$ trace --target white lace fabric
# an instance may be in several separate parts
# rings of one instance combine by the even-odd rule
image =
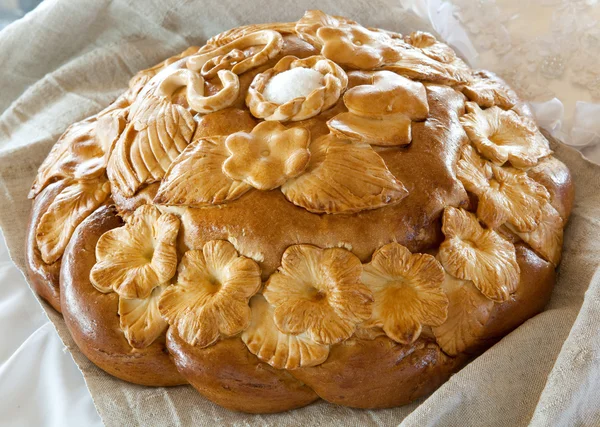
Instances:
[[[539,123],[567,144],[575,146],[593,161],[600,163],[600,0],[400,0],[404,6],[413,10],[421,17],[430,21],[433,27],[475,67],[489,69],[502,77],[525,99],[530,102]]]

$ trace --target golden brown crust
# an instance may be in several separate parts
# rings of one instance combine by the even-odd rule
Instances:
[[[280,412],[306,406],[319,398],[308,386],[293,378],[287,371],[276,369],[261,361],[248,350],[240,338],[232,338],[223,340],[208,348],[202,348],[191,346],[178,337],[175,331],[172,327],[167,334],[167,345],[179,370],[204,397],[228,409],[252,413],[265,413]]]
[[[399,344],[386,337],[379,337],[373,340],[353,339],[332,347],[328,360],[318,366],[289,371],[292,375],[311,387],[323,399],[332,403],[359,408],[383,408],[403,405],[429,393],[446,381],[452,373],[460,369],[467,359],[463,357],[452,358],[443,353],[434,342],[422,338],[409,345]]]
[[[95,364],[109,373],[123,380],[143,385],[158,386],[171,386],[187,383],[177,371],[166,350],[164,335],[149,346],[143,349],[132,349],[119,326],[118,305],[118,297],[116,293],[102,294],[95,289],[89,279],[91,269],[96,262],[95,251],[96,242],[104,232],[123,225],[122,220],[117,216],[115,208],[106,206],[100,208],[84,221],[74,234],[64,254],[60,277],[61,287],[61,301],[64,307],[63,315],[68,328],[75,342],[82,352]]]
[[[454,286],[463,287],[460,293],[456,287],[449,293],[450,305],[449,316],[452,320],[451,324],[433,329],[438,342],[446,352],[453,355],[458,353],[477,354],[488,348],[505,335],[528,319],[541,312],[549,300],[555,281],[555,271],[553,265],[537,256],[530,248],[521,243],[515,246],[517,263],[520,269],[520,280],[515,292],[511,294],[507,301],[500,303],[492,303],[480,295],[476,289],[465,281]]]
[[[226,136],[236,132],[251,132],[258,122],[251,115],[247,110],[234,108],[230,108],[205,115],[199,119],[195,134],[193,140],[218,136]]]
[[[230,409],[254,413],[277,412],[304,406],[321,397],[333,403],[362,408],[381,408],[405,404],[434,390],[473,357],[542,309],[549,299],[561,253],[564,228],[573,205],[573,186],[567,166],[552,157],[550,144],[537,128],[527,105],[494,73],[471,70],[448,46],[426,33],[399,34],[361,26],[353,21],[310,10],[298,22],[243,26],[213,37],[203,48],[192,48],[132,78],[129,91],[96,117],[71,127],[40,169],[28,241],[28,261],[32,285],[58,308],[58,280],[67,324],[78,346],[94,363],[119,378],[141,384],[171,385],[189,382],[205,397]],[[116,208],[100,208],[71,233],[96,206],[115,202]],[[83,165],[88,175],[73,174]],[[52,226],[69,221],[66,229]],[[52,177],[66,179],[53,185]]]
[[[520,282],[516,292],[512,295],[510,300],[501,304],[495,304],[488,320],[484,327],[482,336],[488,346],[530,318],[541,312],[549,300],[555,283],[555,270],[553,265],[537,256],[530,248],[523,244],[516,244],[517,260],[521,270]]]
[[[524,245],[517,245],[517,259],[521,269],[521,281],[517,290],[507,302],[493,305],[490,315],[476,341],[472,342],[467,350],[454,357],[447,356],[435,343],[424,337],[409,345],[397,344],[385,336],[370,340],[355,338],[332,347],[327,361],[318,366],[293,370],[291,374],[313,388],[320,397],[332,403],[361,408],[380,408],[402,405],[429,393],[448,379],[451,374],[459,370],[471,356],[480,353],[523,322],[541,311],[550,298],[555,279],[554,269],[551,264],[543,260]]]
[[[69,183],[65,180],[61,180],[49,185],[39,194],[35,198],[31,212],[26,244],[26,259],[29,281],[35,292],[45,300],[56,310],[61,313],[60,296],[60,290],[59,279],[61,262],[61,258],[51,264],[46,264],[42,259],[36,240],[36,235],[39,222],[41,218],[55,198]]]
[[[564,163],[554,157],[549,157],[544,159],[536,166],[527,171],[529,176],[544,186],[550,193],[552,206],[556,209],[565,221],[569,218],[573,205],[575,192],[575,188],[570,171]]]
[[[460,148],[467,140],[457,117],[464,112],[462,96],[450,88],[430,84],[427,88],[431,119],[413,124],[413,142],[409,151],[394,147],[377,151],[396,178],[405,185],[409,193],[399,204],[349,215],[316,215],[292,204],[278,191],[250,191],[238,199],[219,208],[181,210],[170,208],[175,212],[181,212],[184,226],[183,240],[188,248],[197,247],[210,240],[229,239],[240,253],[259,262],[265,280],[279,265],[282,254],[287,247],[298,242],[323,247],[349,247],[363,262],[367,262],[374,251],[385,244],[396,241],[414,252],[431,247],[441,239],[439,219],[445,206],[466,206],[468,202],[465,190],[455,177],[454,169]]]
[[[155,197],[160,183],[152,183],[142,188],[132,197],[127,197],[120,192],[115,188],[112,189],[112,198],[115,204],[119,209],[119,214],[126,218],[139,207],[145,204],[150,204]]]

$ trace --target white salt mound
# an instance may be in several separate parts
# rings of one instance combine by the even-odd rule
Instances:
[[[322,81],[323,75],[317,71],[312,69],[299,67],[288,70],[276,75],[269,80],[263,92],[263,95],[267,101],[277,104],[283,104],[296,98],[308,96],[312,91],[323,86]]]

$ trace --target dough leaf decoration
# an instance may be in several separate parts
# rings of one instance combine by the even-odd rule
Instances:
[[[442,230],[446,237],[440,246],[438,256],[445,270],[455,277],[465,280],[469,280],[488,298],[497,302],[504,302],[509,300],[511,294],[516,291],[520,280],[520,268],[516,259],[516,251],[514,245],[495,231],[483,228],[475,215],[462,209],[447,207],[444,212]]]
[[[142,98],[131,107],[130,115],[131,121],[128,125],[118,141],[109,161],[107,172],[112,184],[122,193],[126,196],[133,196],[142,184],[160,181],[171,164],[187,146],[191,140],[196,125],[190,112],[180,105],[172,103],[168,99],[149,96]]]
[[[474,286],[473,282],[462,280],[446,274],[444,282],[442,286],[449,300],[447,320],[442,324],[432,329],[437,342],[447,354],[454,356],[476,345],[483,332],[484,327],[490,315],[494,305],[493,301],[487,298]]]
[[[183,205],[193,207],[208,206],[227,202],[237,199],[252,188],[248,183],[233,180],[224,173],[223,166],[230,154],[225,145],[225,138],[214,138],[212,139],[200,139],[191,144],[171,166],[167,172],[160,186],[154,202],[158,204],[173,205]]]
[[[122,96],[107,108],[95,116],[72,125],[63,133],[41,165],[28,197],[33,198],[50,183],[58,179],[70,179],[79,180],[96,178],[104,174],[111,152],[125,125],[125,117],[128,111],[127,103]]]
[[[161,316],[158,307],[158,302],[166,286],[157,286],[148,297],[141,299],[129,299],[120,297],[118,310],[120,321],[120,326],[125,336],[129,343],[133,348],[142,349],[147,347],[153,343],[166,329],[168,324]]]
[[[36,230],[36,242],[44,262],[50,264],[58,260],[62,255],[76,227],[105,201],[110,193],[110,186],[106,178],[100,177],[93,180],[81,181],[73,181],[58,194],[47,210],[42,216]]]
[[[274,322],[274,307],[269,304],[261,294],[253,297],[250,302],[252,317],[250,325],[240,336],[250,351],[263,361],[278,369],[285,369],[292,370],[297,368],[314,366],[320,364],[326,360],[329,353],[329,346],[315,342],[305,333],[293,335],[284,333],[279,330]]]
[[[305,172],[297,178],[287,181],[281,188],[286,198],[295,204],[315,213],[351,213],[395,204],[401,201],[408,193],[404,185],[393,176],[382,159],[368,144],[356,143],[346,140],[341,140],[330,134],[313,141],[310,147],[311,159]]]

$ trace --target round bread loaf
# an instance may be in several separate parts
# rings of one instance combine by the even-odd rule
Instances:
[[[553,156],[548,141],[537,128],[526,105],[495,74],[469,68],[449,47],[423,31],[406,35],[364,27],[348,19],[310,10],[297,22],[253,25],[232,29],[134,76],[127,91],[106,109],[66,130],[41,166],[29,196],[34,200],[26,251],[31,282],[37,292],[62,314],[76,343],[90,360],[107,372],[126,381],[155,387],[190,383],[200,394],[226,408],[253,413],[277,412],[302,407],[319,399],[360,409],[400,406],[433,391],[472,358],[544,308],[550,296],[561,255],[563,233],[574,199],[569,170]]]

